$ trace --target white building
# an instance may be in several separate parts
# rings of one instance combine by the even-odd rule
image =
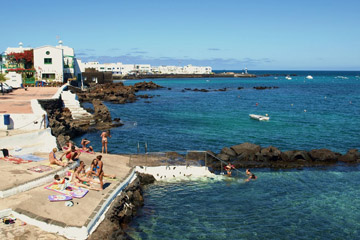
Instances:
[[[44,79],[48,79],[58,81],[63,81],[64,77],[64,71],[63,50],[59,48],[51,46],[45,46],[39,47],[34,49],[34,67],[37,73],[38,78]]]
[[[1,63],[2,68],[1,71],[4,72],[9,72],[15,70],[19,68],[19,64],[13,64],[7,61],[7,56],[11,53],[21,53],[28,50],[33,50],[33,67],[36,73],[35,76],[37,79],[59,81],[57,82],[62,82],[66,81],[71,78],[76,78],[79,82],[81,79],[81,72],[78,61],[75,57],[74,49],[67,46],[63,46],[61,39],[58,46],[45,46],[34,48],[23,48],[20,42],[18,48],[7,48],[2,56]]]
[[[82,72],[85,72],[86,67],[87,68],[92,68],[100,72],[111,72],[115,75],[128,75],[132,73],[136,72],[136,69],[143,71],[149,70],[150,69],[150,65],[142,66],[144,65],[124,64],[120,62],[116,63],[105,63],[101,64],[98,62],[87,62],[82,63],[81,61],[80,68]]]
[[[207,67],[197,66],[188,65],[183,67],[175,66],[162,66],[152,67],[152,72],[156,74],[211,74],[212,72],[212,68],[208,66]]]
[[[86,68],[92,68],[100,72],[111,72],[115,75],[119,75],[144,74],[212,74],[212,68],[208,66],[206,67],[200,66],[196,66],[188,65],[183,67],[175,66],[152,66],[149,64],[122,64],[121,62],[115,63],[105,63],[101,64],[98,62],[89,62],[85,63],[81,63],[80,66],[81,71],[84,72]]]

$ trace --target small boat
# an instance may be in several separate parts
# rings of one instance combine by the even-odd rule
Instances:
[[[291,75],[287,75],[285,78],[288,80],[292,80],[293,79],[289,76]]]
[[[310,75],[306,76],[306,79],[312,79],[314,78]]]
[[[249,114],[249,117],[256,120],[261,121],[268,121],[270,118],[267,113],[265,116],[263,115]]]

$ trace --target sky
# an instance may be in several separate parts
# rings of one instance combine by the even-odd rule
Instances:
[[[127,64],[175,65],[182,66],[190,64],[198,66],[210,66],[216,70],[240,70],[245,68],[256,70],[360,70],[360,0],[301,0],[296,1],[288,0],[154,0],[95,0],[29,1],[20,0],[2,2],[0,41],[0,52],[4,52],[7,47],[17,47],[20,41],[24,47],[37,47],[47,45],[55,46],[60,38],[66,46],[74,47],[76,56],[84,62],[97,61],[101,63],[120,62]]]

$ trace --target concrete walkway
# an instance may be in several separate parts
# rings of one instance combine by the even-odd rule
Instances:
[[[56,93],[59,88],[57,87],[28,87],[27,90],[23,89],[17,89],[10,93],[7,93],[3,95],[0,92],[0,113],[7,113],[20,114],[33,113],[32,109],[30,104],[32,99],[49,99]]]

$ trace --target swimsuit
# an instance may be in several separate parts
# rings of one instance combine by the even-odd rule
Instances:
[[[93,168],[93,170],[96,174],[97,170],[98,168],[99,170],[99,166],[97,166]]]

